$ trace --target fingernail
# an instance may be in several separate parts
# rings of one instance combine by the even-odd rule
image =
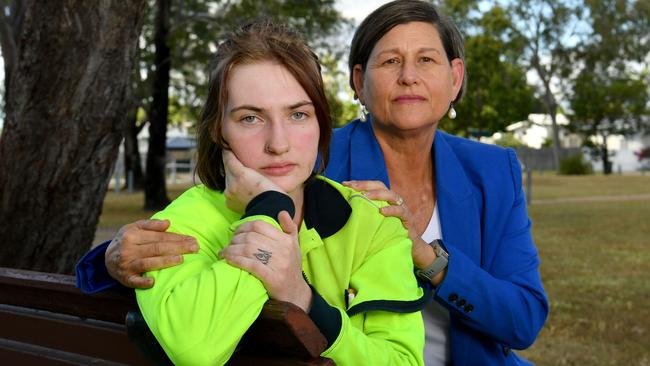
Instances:
[[[175,263],[176,262],[178,263],[182,262],[183,257],[180,255],[175,255],[173,259]]]
[[[190,251],[195,252],[197,252],[199,249],[198,245],[195,243],[190,246]]]

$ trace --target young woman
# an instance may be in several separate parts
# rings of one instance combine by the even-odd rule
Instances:
[[[331,132],[330,121],[317,58],[297,34],[283,27],[265,23],[256,23],[240,29],[219,46],[210,75],[209,95],[198,130],[198,173],[204,185],[191,188],[153,218],[170,220],[170,232],[193,236],[201,246],[198,253],[185,255],[182,265],[146,273],[157,282],[153,288],[136,291],[137,300],[147,324],[174,364],[223,364],[230,358],[242,336],[257,317],[268,298],[292,302],[306,311],[328,340],[328,347],[322,356],[331,358],[339,365],[392,365],[423,364],[424,329],[420,312],[422,291],[417,284],[410,255],[411,243],[400,219],[382,216],[378,209],[386,202],[372,201],[351,189],[312,173],[318,154],[326,165]]]

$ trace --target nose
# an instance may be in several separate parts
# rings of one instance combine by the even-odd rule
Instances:
[[[267,124],[267,134],[265,150],[268,153],[274,155],[280,155],[285,153],[289,151],[290,145],[288,136],[288,132],[285,125],[282,121],[271,121],[271,123]]]
[[[418,73],[416,66],[411,62],[404,61],[400,69],[399,82],[403,85],[410,85],[417,84],[419,78]]]

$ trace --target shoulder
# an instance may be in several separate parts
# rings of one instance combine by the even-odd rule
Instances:
[[[170,231],[176,232],[188,235],[208,237],[215,231],[223,228],[239,217],[239,214],[229,210],[226,206],[224,197],[222,192],[212,190],[203,185],[198,185],[187,190],[161,211],[156,213],[153,218],[170,220]]]
[[[447,145],[464,170],[470,180],[480,184],[491,182],[500,184],[507,183],[511,183],[515,185],[515,190],[521,183],[521,165],[513,149],[471,140],[453,135],[440,131],[436,137],[441,139],[443,143]],[[447,159],[443,155],[440,159]]]
[[[453,151],[460,160],[467,160],[470,164],[479,165],[491,162],[493,163],[495,159],[505,158],[512,149],[506,148],[496,145],[488,144],[453,135],[441,131],[437,133],[437,138],[442,138]]]
[[[202,211],[217,211],[225,207],[225,199],[222,193],[217,191],[212,190],[203,185],[199,185],[193,187],[182,193],[179,197],[175,199],[164,209],[155,215],[173,212],[173,213],[180,214],[189,213],[188,210],[193,211],[197,210]]]
[[[323,177],[319,177],[333,190],[337,192],[349,208],[348,219],[342,229],[347,232],[356,232],[367,238],[376,235],[387,228],[391,232],[407,235],[406,231],[398,218],[385,216],[380,212],[380,208],[390,205],[387,201],[372,200],[368,198],[360,192],[348,187],[342,185],[330,179]],[[372,245],[372,241],[362,240]]]
[[[349,144],[348,143],[353,133],[356,129],[358,124],[360,123],[359,120],[354,120],[349,122],[345,125],[341,127],[334,129],[333,131],[330,146],[331,144],[331,153],[337,153],[346,148]]]
[[[329,178],[322,176],[317,177],[325,182],[329,186],[332,191],[336,191],[338,195],[344,198],[347,203],[351,206],[354,211],[355,207],[357,210],[378,213],[378,209],[389,204],[385,201],[373,200],[369,199],[360,192],[349,187],[347,187]],[[377,217],[384,217],[380,213]]]

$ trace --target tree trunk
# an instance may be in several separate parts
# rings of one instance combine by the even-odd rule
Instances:
[[[607,141],[607,137],[608,137],[606,133],[602,134],[603,141],[602,145],[600,147],[601,157],[603,165],[603,174],[606,175],[610,175],[612,172],[612,165],[610,161],[609,160],[609,155]]]
[[[166,137],[168,113],[168,93],[170,77],[170,49],[167,43],[167,37],[169,28],[170,0],[158,0],[155,24],[155,34],[154,38],[155,48],[155,70],[153,76],[153,97],[150,114],[149,132],[150,136],[146,167],[145,192],[145,210],[159,210],[165,207],[169,202],[166,189],[165,180],[166,148]]]
[[[557,122],[557,104],[553,103],[549,113],[551,118],[552,125],[553,149],[553,154],[554,164],[555,170],[558,170],[560,165],[560,161],[562,149],[561,144],[559,129]]]
[[[132,108],[128,114],[124,138],[124,152],[125,180],[128,189],[128,186],[129,173],[131,173],[131,179],[133,179],[132,186],[134,190],[142,190],[144,186],[144,178],[141,161],[137,136],[141,129],[137,125],[137,106]]]
[[[47,272],[71,273],[75,263],[91,245],[123,131],[126,108],[125,91],[129,80],[146,1],[100,0],[96,1],[74,0],[28,2],[22,32],[19,38],[18,64],[13,73],[7,102],[5,126],[0,145],[0,265]]]

